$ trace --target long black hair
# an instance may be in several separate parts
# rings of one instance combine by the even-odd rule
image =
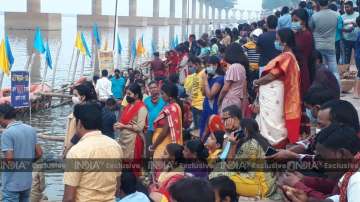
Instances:
[[[139,100],[142,100],[143,96],[142,94],[141,87],[136,83],[132,83],[134,84],[130,84],[127,90],[131,91],[133,93],[137,96]]]
[[[298,62],[300,67],[303,66],[299,63],[303,60],[301,60],[302,56],[298,49],[296,44],[295,35],[293,31],[289,28],[283,28],[277,31],[278,36],[279,35],[281,42],[286,43],[287,46],[291,49],[295,56],[297,61]]]
[[[173,98],[178,105],[180,106],[182,113],[182,121],[183,119],[184,112],[183,108],[183,105],[178,96],[178,86],[177,88],[176,84],[169,82],[165,82],[161,87],[161,89],[165,94],[171,98]]]
[[[85,102],[96,101],[97,99],[97,95],[94,87],[91,81],[86,81],[82,84],[78,85],[73,88],[77,91],[80,96],[85,96]]]
[[[305,26],[308,30],[309,26],[308,24],[309,18],[308,12],[305,9],[299,8],[301,9],[297,9],[292,12],[292,16],[296,16],[300,19],[305,23]]]
[[[260,133],[259,127],[256,121],[252,119],[242,119],[240,124],[242,129],[246,129],[248,136],[248,140],[253,139],[257,141],[263,150],[265,152],[269,146],[271,146],[267,139],[264,138]]]

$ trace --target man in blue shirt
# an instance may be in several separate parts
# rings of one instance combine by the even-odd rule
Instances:
[[[291,28],[292,18],[289,12],[289,7],[286,6],[282,8],[281,13],[281,17],[278,19],[278,23],[277,30],[285,28]]]
[[[153,81],[148,84],[148,87],[150,92],[150,96],[146,98],[145,97],[144,103],[148,111],[148,127],[146,137],[146,143],[147,147],[146,148],[152,144],[152,137],[154,130],[155,132],[154,123],[155,120],[166,104],[164,100],[161,98],[160,94],[160,90],[158,84],[154,81]]]
[[[111,80],[112,85],[112,89],[111,89],[114,96],[117,100],[121,100],[123,98],[124,90],[126,82],[126,80],[122,74],[121,74],[119,69],[116,69],[115,71],[115,75]]]
[[[8,168],[7,172],[2,172],[2,201],[4,202],[25,201],[23,202],[29,201],[31,185],[32,185],[32,170],[31,168],[32,162],[38,159],[42,156],[42,150],[40,146],[37,142],[36,130],[30,126],[15,120],[16,112],[14,108],[7,104],[0,104],[0,123],[1,127],[5,128],[1,136],[1,147],[6,163],[15,163],[15,165],[24,165],[24,166],[12,169],[13,168]]]

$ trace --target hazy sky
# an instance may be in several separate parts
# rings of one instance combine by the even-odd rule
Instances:
[[[44,12],[54,13],[73,14],[89,14],[91,11],[91,0],[41,0],[41,11]],[[17,11],[22,12],[26,11],[26,0],[0,0],[1,4],[0,11]],[[153,0],[138,0],[138,15],[143,16],[152,16],[152,6]],[[260,10],[262,0],[238,0],[238,8],[246,10]],[[114,11],[115,0],[102,0],[102,10],[103,14],[107,14],[112,15]],[[170,0],[160,0],[160,16],[165,17],[169,16],[169,12]],[[119,15],[128,15],[129,4],[128,3],[129,0],[119,0],[119,4],[118,11]],[[175,0],[176,4],[176,8],[181,8],[182,4],[182,0]],[[175,9],[176,11],[175,17],[181,17],[181,9]],[[198,12],[197,15],[198,18]]]

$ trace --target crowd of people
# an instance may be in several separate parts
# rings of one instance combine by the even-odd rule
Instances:
[[[164,61],[156,51],[153,59],[140,65],[136,69],[116,70],[112,73],[102,69],[101,78],[95,76],[92,81],[85,81],[72,88],[74,108],[68,119],[63,154],[64,160],[103,159],[121,159],[122,164],[131,166],[113,172],[81,170],[64,172],[64,202],[79,201],[167,202],[234,202],[243,197],[299,202],[313,201],[356,202],[360,191],[360,179],[358,163],[360,159],[360,125],[357,111],[351,103],[340,99],[340,76],[337,64],[350,64],[354,48],[356,65],[360,68],[359,60],[360,56],[360,18],[352,1],[315,0],[306,2],[302,1],[297,8],[291,9],[287,7],[259,22],[240,24],[237,28],[217,30],[212,34],[204,33],[199,40],[193,33],[185,42],[165,53]],[[29,126],[15,120],[14,109],[7,105],[0,105],[0,125],[6,128],[1,137],[1,147],[7,161],[24,158],[39,159],[42,152],[36,140],[35,131]],[[29,196],[32,176],[25,173],[3,173],[3,201],[25,201]],[[359,98],[360,92],[359,72],[354,91],[354,99]],[[336,162],[353,166],[325,167]],[[147,66],[150,70],[150,75],[143,75],[142,71]],[[289,162],[293,165],[313,165],[288,168]]]

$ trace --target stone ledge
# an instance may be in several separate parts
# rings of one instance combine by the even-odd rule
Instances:
[[[61,14],[41,13],[33,13],[13,12],[5,12],[4,14],[5,24],[5,28],[8,29],[30,30],[35,30],[35,27],[39,27],[43,30],[61,30],[62,23],[61,22]]]

